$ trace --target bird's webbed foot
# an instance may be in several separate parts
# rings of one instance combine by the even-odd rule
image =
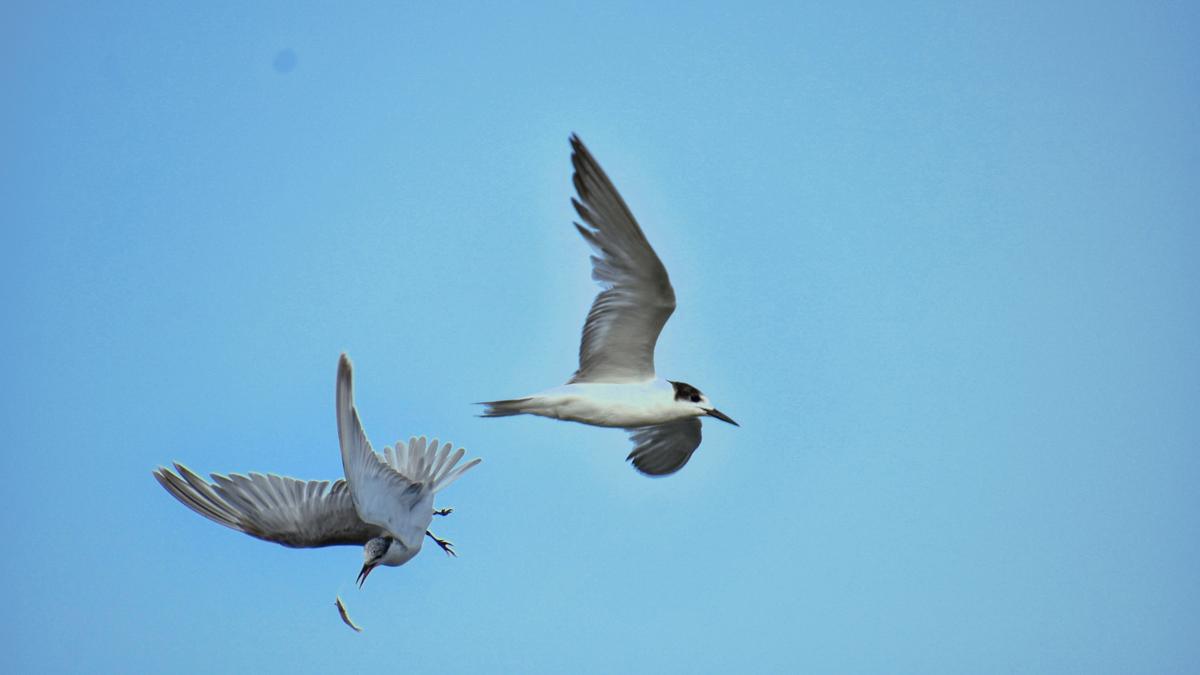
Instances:
[[[427,530],[426,535],[433,539],[442,550],[448,555],[453,557],[457,557],[456,553],[453,549],[453,545],[451,542],[439,538],[431,532]]]

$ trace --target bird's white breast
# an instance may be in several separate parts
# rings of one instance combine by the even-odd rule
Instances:
[[[381,564],[389,566],[399,566],[404,564],[416,555],[420,549],[421,540],[419,539],[416,546],[412,548],[408,548],[397,539],[393,539],[388,549],[380,560]]]

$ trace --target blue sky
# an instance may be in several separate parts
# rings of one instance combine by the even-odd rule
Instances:
[[[18,672],[363,671],[381,664],[414,672],[1197,672],[1200,622],[1200,301],[1200,11],[1191,3],[854,4],[556,3],[392,3],[335,9],[322,3],[8,3],[0,11],[0,294],[5,314],[1,520],[7,543],[0,567],[9,587],[0,617],[5,660]],[[680,305],[658,344],[659,373],[697,385],[743,426],[705,424],[705,442],[684,472],[656,481],[627,467],[624,433],[530,418],[480,420],[470,402],[525,394],[562,381],[574,370],[579,330],[595,289],[572,218],[568,134],[578,132],[622,191],[671,273]],[[458,545],[457,560],[431,547],[406,566],[375,573],[361,592],[351,586],[362,560],[356,548],[291,551],[218,527],[178,505],[150,477],[154,466],[177,459],[200,471],[272,471],[309,479],[340,476],[332,401],[339,352],[355,359],[359,410],[376,445],[421,433],[451,439],[485,460],[440,500],[457,510],[436,531]],[[332,602],[340,591],[363,634],[342,627]]]

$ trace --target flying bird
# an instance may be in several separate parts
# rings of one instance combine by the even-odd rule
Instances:
[[[353,399],[352,362],[342,353],[338,366],[336,390],[337,424],[345,479],[304,481],[272,474],[211,474],[211,483],[177,462],[174,471],[160,466],[153,475],[171,495],[194,511],[218,523],[260,539],[299,549],[341,545],[362,545],[364,562],[356,581],[361,586],[377,565],[400,566],[416,555],[427,535],[449,555],[455,555],[451,543],[438,538],[428,529],[434,515],[449,515],[450,509],[433,510],[434,496],[482,460],[477,459],[458,465],[465,452],[462,447],[451,453],[452,444],[418,438],[386,448],[382,457],[374,451],[363,430]]]
[[[658,378],[654,366],[654,350],[659,334],[676,307],[675,294],[666,270],[615,187],[578,137],[571,135],[573,180],[578,196],[571,201],[582,222],[574,225],[596,254],[591,256],[592,276],[603,288],[593,303],[583,327],[578,369],[566,384],[521,398],[485,402],[484,418],[529,414],[599,426],[625,428],[635,446],[627,458],[641,473],[652,476],[670,475],[685,466],[701,442],[701,417],[709,416],[737,426],[735,421],[715,408],[704,393],[690,384]]]

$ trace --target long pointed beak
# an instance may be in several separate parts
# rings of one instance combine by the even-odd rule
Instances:
[[[357,585],[361,588],[370,572],[374,569],[375,565],[371,564],[364,564],[356,580]]]
[[[706,411],[706,415],[714,417],[720,420],[731,424],[735,426],[740,426],[738,423],[728,416],[714,408]]]

